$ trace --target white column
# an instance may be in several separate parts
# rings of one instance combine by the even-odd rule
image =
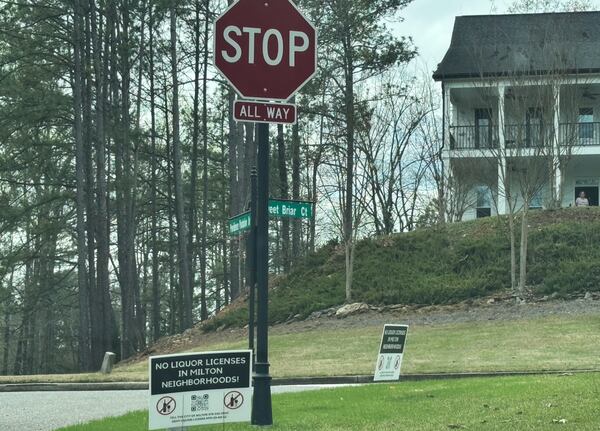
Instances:
[[[445,121],[444,125],[446,126],[444,131],[446,139],[445,146],[445,150],[450,150],[450,126],[452,125],[453,119],[451,113],[451,104],[450,89],[447,84],[443,83],[443,88],[444,110],[443,114]]]
[[[560,155],[561,151],[560,132],[560,84],[553,85],[553,102],[554,100],[553,113],[554,141],[553,140],[554,149],[553,153],[554,155],[553,165],[555,168],[554,175],[550,175],[553,180],[553,184],[551,184],[552,198],[556,202],[562,207],[562,192],[561,187],[562,173],[560,167]]]
[[[505,84],[498,84],[498,148],[497,152],[498,156],[498,163],[497,212],[501,215],[507,213],[507,206],[505,188],[505,182],[507,178],[506,163],[505,127]]]

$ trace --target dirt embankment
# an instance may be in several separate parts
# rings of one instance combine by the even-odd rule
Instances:
[[[272,326],[269,334],[285,334],[319,330],[331,330],[375,326],[379,327],[386,323],[399,322],[411,325],[441,325],[470,322],[520,320],[552,315],[579,315],[600,314],[600,293],[588,293],[584,295],[566,300],[555,299],[550,297],[532,298],[525,302],[517,302],[510,294],[498,295],[481,299],[464,301],[458,304],[438,306],[409,306],[401,305],[381,307],[367,306],[358,313],[340,317],[336,316],[337,307],[313,313],[307,320],[291,320],[285,323]],[[122,363],[136,362],[152,355],[174,353],[201,347],[208,344],[233,342],[245,339],[248,335],[247,328],[225,328],[210,332],[204,332],[201,325],[177,335],[163,338],[143,352]]]

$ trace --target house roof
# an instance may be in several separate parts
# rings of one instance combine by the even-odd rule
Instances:
[[[435,80],[489,76],[502,76],[518,74],[540,74],[550,72],[587,73],[600,72],[600,11],[590,12],[496,15],[462,16],[456,17],[450,47],[433,76]]]

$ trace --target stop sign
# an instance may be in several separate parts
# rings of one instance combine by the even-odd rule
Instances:
[[[240,0],[233,4],[214,22],[214,64],[241,96],[249,99],[286,101],[308,81],[312,78],[316,70],[317,37],[315,28],[298,10],[294,4],[288,0]]]

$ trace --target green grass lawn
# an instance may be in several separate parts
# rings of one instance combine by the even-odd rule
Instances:
[[[412,326],[409,331],[403,365],[403,373],[457,372],[476,371],[516,371],[590,369],[600,369],[600,315],[578,316],[549,316],[526,320],[477,322],[430,326]],[[371,374],[373,370],[382,328],[375,327],[334,330],[313,330],[292,334],[275,334],[270,337],[270,357],[272,376],[277,377],[320,376]],[[64,381],[147,381],[147,360],[119,367],[109,376],[97,374],[38,376],[0,377],[0,383]],[[204,345],[199,351],[245,348],[246,339],[236,342]]]
[[[499,378],[412,382],[397,384],[382,384],[321,391],[279,395],[273,398],[274,430],[297,431],[317,430],[338,431],[366,430],[373,431],[467,429],[472,430],[600,430],[600,374],[592,373],[585,375],[530,377],[505,377]],[[124,416],[66,428],[60,431],[141,431],[147,429],[147,412],[141,411]],[[246,424],[225,425],[197,427],[190,430],[215,431],[226,429],[232,431],[257,429]]]
[[[514,371],[578,369],[600,369],[600,315],[594,316],[553,316],[521,321],[491,321],[429,326],[412,326],[409,330],[403,365],[403,373],[457,372],[472,371]],[[349,375],[373,373],[382,327],[366,327],[331,331],[313,330],[296,334],[274,335],[270,338],[270,359],[273,377]],[[214,350],[244,347],[245,340],[235,343],[209,345],[197,350]],[[147,367],[147,361],[121,368],[119,372],[144,373]]]

